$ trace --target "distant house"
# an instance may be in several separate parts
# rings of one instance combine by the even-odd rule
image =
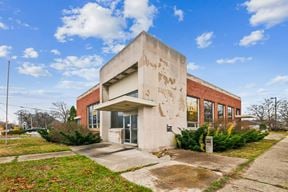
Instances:
[[[77,98],[77,121],[83,125],[88,127],[92,130],[100,131],[101,136],[104,141],[134,145],[141,149],[150,150],[154,150],[163,147],[172,147],[175,145],[174,134],[179,132],[179,128],[195,128],[205,123],[213,123],[219,121],[235,121],[235,115],[241,115],[241,98],[229,92],[190,74],[187,74],[187,62],[185,56],[146,33],[142,32],[128,45],[100,69],[100,82]]]

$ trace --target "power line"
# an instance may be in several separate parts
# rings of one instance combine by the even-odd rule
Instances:
[[[19,105],[9,104],[9,106],[20,107],[18,108],[27,109],[39,110],[44,111],[52,111],[53,109],[52,108],[48,109],[40,108],[30,107]],[[1,105],[5,105],[5,103],[2,103],[0,102]]]

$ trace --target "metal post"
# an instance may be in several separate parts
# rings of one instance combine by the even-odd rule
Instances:
[[[277,97],[275,97],[275,129],[277,129]]]
[[[271,97],[272,100],[273,98],[275,103],[274,106],[275,120],[274,124],[274,128],[276,131],[277,127],[277,97]]]
[[[9,86],[10,70],[10,60],[8,60],[8,64],[7,75],[7,81],[6,96],[6,120],[5,135],[5,144],[9,143],[7,142],[8,140],[7,136],[8,128],[8,104],[9,98],[8,100],[9,92]]]

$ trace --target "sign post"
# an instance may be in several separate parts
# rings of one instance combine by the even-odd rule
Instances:
[[[206,153],[213,153],[213,137],[211,136],[206,136],[205,142],[206,146]]]

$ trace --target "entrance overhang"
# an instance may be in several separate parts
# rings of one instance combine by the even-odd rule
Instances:
[[[155,107],[156,105],[156,103],[152,101],[142,99],[134,97],[128,96],[123,96],[118,98],[99,104],[94,108],[95,110],[106,111],[114,111],[123,112],[136,110],[137,108],[145,106],[148,107]]]

